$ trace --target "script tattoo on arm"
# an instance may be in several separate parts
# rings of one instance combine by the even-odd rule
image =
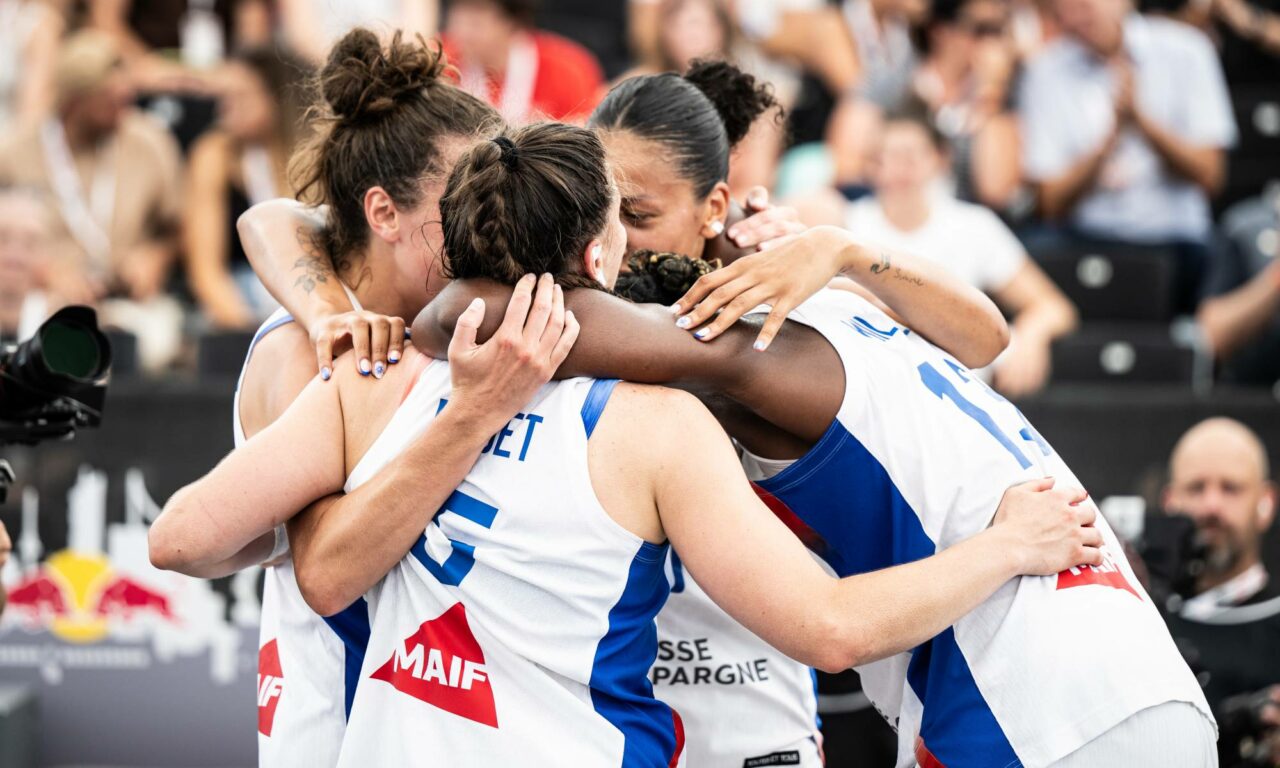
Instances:
[[[893,278],[907,282],[917,286],[924,286],[924,281],[919,277],[911,274],[899,268],[892,266],[890,255],[886,252],[880,253],[880,261],[870,266],[870,270],[873,274],[880,275],[893,270],[889,273]]]

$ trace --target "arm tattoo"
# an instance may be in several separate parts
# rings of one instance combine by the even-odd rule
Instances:
[[[886,252],[882,252],[880,255],[880,262],[871,266],[870,271],[874,274],[879,274],[889,269],[891,265],[890,255]]]
[[[916,286],[924,286],[924,280],[916,276],[914,276],[905,272],[899,268],[894,268],[893,275],[896,279],[908,282]]]
[[[327,282],[328,278],[334,275],[333,267],[316,243],[312,234],[305,227],[299,227],[296,231],[296,239],[304,254],[301,258],[297,259],[293,265],[295,271],[300,271],[301,275],[296,279],[294,286],[309,294],[313,292],[318,284]]]

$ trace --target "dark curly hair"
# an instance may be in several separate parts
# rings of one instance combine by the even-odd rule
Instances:
[[[726,61],[694,61],[684,76],[671,73],[639,76],[625,80],[610,91],[590,117],[590,125],[595,129],[629,131],[643,138],[661,143],[673,154],[683,177],[692,183],[698,196],[705,197],[717,183],[728,178],[730,152],[747,134],[755,120],[772,109],[781,117],[781,110],[769,85],[758,83],[755,78]]]
[[[615,289],[615,293],[636,303],[672,304],[684,295],[698,279],[720,267],[718,260],[710,262],[673,253],[642,250],[633,253],[628,262],[629,271],[619,275]]]
[[[339,272],[366,243],[369,235],[363,208],[364,193],[375,185],[384,188],[398,207],[412,208],[422,200],[421,181],[446,171],[438,144],[443,137],[481,135],[499,130],[502,120],[493,108],[445,79],[447,64],[438,46],[431,49],[421,37],[407,42],[399,31],[385,47],[371,30],[358,28],[349,32],[335,44],[318,76],[317,90],[321,98],[308,115],[315,130],[290,161],[290,176],[301,199],[330,207],[329,222],[319,240]]]

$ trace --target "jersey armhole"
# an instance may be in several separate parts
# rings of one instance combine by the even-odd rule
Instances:
[[[590,439],[609,399],[619,381],[618,379],[597,379],[592,383],[581,410],[581,415],[587,439]]]

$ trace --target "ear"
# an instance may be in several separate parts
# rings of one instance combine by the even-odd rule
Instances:
[[[702,225],[700,232],[704,239],[714,239],[723,233],[729,213],[730,203],[730,190],[726,182],[718,182],[709,194],[703,204]]]
[[[1161,505],[1162,509],[1165,513],[1169,513],[1171,511],[1173,503],[1173,491],[1171,485],[1165,485],[1161,493]]]
[[[1267,488],[1259,502],[1257,512],[1257,530],[1261,533],[1266,532],[1274,522],[1276,499],[1276,486],[1269,483]]]
[[[603,285],[608,285],[608,278],[604,262],[603,243],[597,238],[590,241],[585,248],[583,254],[584,271],[591,278]]]
[[[366,190],[363,201],[363,207],[367,224],[374,235],[389,243],[398,242],[401,236],[401,231],[397,207],[389,194],[381,186],[375,186]]]

